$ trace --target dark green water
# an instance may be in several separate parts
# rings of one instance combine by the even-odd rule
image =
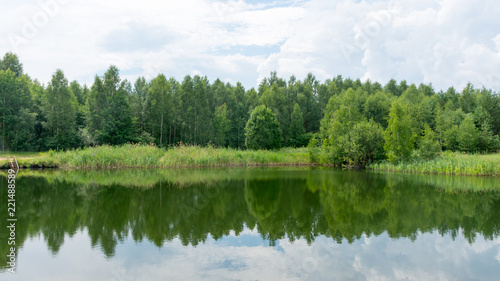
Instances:
[[[0,175],[0,280],[298,280],[498,280],[500,273],[500,191],[500,178],[452,177],[390,174],[306,168],[248,169],[234,169],[87,171],[47,171],[43,172],[21,171],[17,179],[16,192],[16,274],[7,272],[6,256],[9,252],[7,221],[7,179]]]

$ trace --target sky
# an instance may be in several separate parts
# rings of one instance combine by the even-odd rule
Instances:
[[[110,65],[118,66],[122,78],[133,82],[141,76],[151,79],[161,73],[181,81],[185,75],[204,75],[212,82],[217,78],[232,84],[240,82],[248,89],[256,86],[273,71],[287,80],[293,74],[300,80],[312,72],[320,82],[341,75],[346,78],[376,81],[384,85],[389,79],[405,80],[411,83],[431,83],[436,90],[445,90],[451,86],[461,90],[468,82],[500,92],[500,5],[497,0],[407,0],[403,1],[351,0],[279,0],[273,1],[251,0],[225,1],[203,0],[165,1],[157,0],[20,0],[14,1],[0,0],[0,56],[9,51],[17,54],[24,66],[25,72],[44,83],[48,82],[56,69],[62,69],[68,79],[91,84],[95,75],[102,75]]]

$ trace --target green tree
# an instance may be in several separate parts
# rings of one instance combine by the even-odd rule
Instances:
[[[326,139],[325,146],[329,154],[330,161],[338,165],[364,165],[368,162],[384,158],[383,145],[384,141],[383,136],[383,130],[381,126],[372,120],[368,121],[366,119],[360,111],[362,102],[359,95],[361,90],[355,92],[351,87],[339,96],[332,96],[327,107],[327,111],[323,120],[322,125]]]
[[[300,107],[296,102],[293,109],[290,128],[288,144],[293,147],[301,147],[306,145],[308,140],[306,138],[305,133],[306,131],[304,127],[304,121]]]
[[[145,125],[146,127],[146,98],[150,85],[144,77],[139,77],[134,84],[134,89],[130,98],[129,103],[131,107],[132,117],[135,126],[136,132],[139,135],[146,130]]]
[[[33,100],[30,85],[30,81],[27,77],[23,75],[19,77],[9,69],[5,70],[0,70],[0,131],[1,135],[0,140],[0,149],[3,150],[7,149],[16,151],[25,148],[28,140],[24,137],[27,134],[19,134],[20,130],[31,132],[33,130],[32,126],[32,122],[22,122],[27,120],[23,120],[24,117],[30,117],[32,112]],[[21,128],[22,124],[29,125],[29,128]],[[22,109],[29,110],[21,112]],[[33,140],[33,137],[28,138]],[[18,147],[19,144],[23,147]]]
[[[455,110],[452,101],[448,101],[443,109],[439,108],[439,106],[436,110],[435,121],[435,127],[437,135],[437,139],[444,148],[448,150],[453,150],[453,151],[458,149],[456,139],[458,127],[462,121],[465,117],[465,115],[461,109]]]
[[[102,136],[105,130],[104,123],[107,118],[109,118],[109,103],[108,99],[104,90],[104,86],[103,81],[99,76],[95,76],[94,82],[92,86],[86,106],[87,110],[86,112],[87,128],[88,133],[91,137],[85,139],[95,139],[96,143],[98,144],[102,143]]]
[[[70,89],[75,97],[77,102],[76,111],[76,125],[78,129],[81,129],[85,127],[85,106],[89,90],[86,86],[82,87],[77,81],[72,81],[69,86]]]
[[[476,96],[476,91],[471,83],[468,83],[466,87],[463,90],[460,97],[459,98],[459,102],[460,106],[462,109],[466,114],[474,112],[474,111],[476,107],[476,101],[475,94]]]
[[[492,151],[498,151],[500,148],[500,139],[498,135],[494,135],[488,122],[484,122],[481,126],[480,132],[479,143],[479,147],[481,151],[491,152]]]
[[[366,101],[364,106],[364,110],[365,114],[368,119],[372,119],[376,122],[380,124],[384,128],[386,128],[388,124],[387,121],[390,109],[391,103],[389,98],[383,91],[378,91],[377,93],[368,97]]]
[[[132,140],[134,136],[134,131],[130,106],[128,102],[131,90],[128,81],[120,82],[119,71],[115,66],[110,66],[104,76],[104,80],[96,75],[87,103],[87,109],[88,131],[98,143],[103,143],[116,145],[125,143]]]
[[[420,139],[419,146],[419,155],[423,158],[427,160],[429,160],[435,158],[437,154],[441,151],[441,147],[438,141],[437,142],[437,137],[435,133],[430,127],[428,124],[425,124],[425,128],[423,133],[423,137]]]
[[[351,165],[365,165],[385,158],[384,147],[384,139],[383,128],[377,123],[372,120],[368,121],[362,121],[355,124],[351,131],[349,131],[343,140],[344,150],[344,160]]]
[[[243,148],[245,145],[245,126],[250,114],[250,108],[254,109],[253,108],[249,101],[249,99],[245,90],[241,83],[237,83],[232,92],[234,96],[234,107],[230,110],[228,109],[231,122],[231,128],[229,134],[228,140],[231,147],[239,148]]]
[[[109,101],[109,119],[105,119],[105,130],[103,135],[100,136],[103,143],[107,143],[113,145],[119,145],[134,140],[134,132],[131,114],[130,106],[128,102],[128,98],[129,92],[127,92],[125,83],[122,83],[115,93],[112,96],[108,97]]]
[[[479,150],[479,132],[476,127],[474,123],[473,116],[469,114],[465,118],[460,125],[458,130],[457,139],[458,146],[459,150],[466,152],[473,152]]]
[[[151,86],[148,91],[145,102],[147,123],[147,127],[151,131],[151,136],[157,139],[156,143],[162,147],[166,138],[170,144],[171,138],[171,123],[172,117],[171,115],[173,106],[172,87],[170,83],[163,74],[161,74],[151,81]]]
[[[23,65],[21,64],[17,55],[13,53],[9,52],[4,55],[3,59],[0,60],[0,70],[8,70],[12,71],[15,75],[17,77],[21,77],[22,74],[23,76]]]
[[[225,146],[226,136],[226,135],[230,129],[231,125],[231,123],[228,117],[228,113],[226,104],[224,103],[223,105],[216,107],[215,112],[213,123],[214,131],[214,141],[216,145],[221,147]]]
[[[409,159],[414,148],[415,140],[417,136],[413,131],[412,127],[413,123],[411,116],[407,114],[408,109],[408,105],[399,100],[397,100],[392,104],[389,116],[388,126],[384,135],[385,143],[385,147],[390,162],[395,162]]]
[[[46,119],[45,128],[48,134],[47,143],[48,143],[47,148],[60,149],[67,149],[72,148],[78,145],[78,140],[76,128],[77,106],[77,101],[69,87],[68,82],[63,72],[59,69],[54,73],[42,99],[42,111]]]
[[[282,84],[280,79],[279,82],[275,82],[270,85],[272,86],[262,86],[261,89],[263,91],[260,97],[260,103],[264,105],[268,108],[272,110],[276,117],[278,121],[285,144],[288,140],[288,136],[290,121],[290,117],[291,109],[287,105],[288,101],[284,87],[280,86]]]
[[[268,108],[264,104],[255,108],[252,112],[245,128],[246,144],[247,148],[252,149],[275,149],[281,147],[281,133],[278,121],[275,114]]]

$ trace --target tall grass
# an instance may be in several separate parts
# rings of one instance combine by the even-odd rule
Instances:
[[[305,148],[287,148],[275,151],[259,150],[255,151],[249,150],[240,150],[228,148],[218,148],[211,146],[206,147],[181,145],[167,149],[159,148],[153,145],[135,144],[127,144],[120,146],[113,146],[105,145],[97,147],[90,147],[62,152],[49,152],[32,158],[19,160],[19,164],[26,167],[50,167],[73,168],[123,168],[128,167],[133,168],[188,167],[210,167],[233,166],[262,166],[285,165],[305,165],[310,163],[308,154]],[[5,166],[9,167],[6,160]]]
[[[435,159],[426,161],[422,160],[415,160],[410,162],[394,164],[388,162],[384,162],[370,165],[370,169],[382,171],[407,172],[412,173],[427,173],[451,175],[466,175],[489,176],[500,176],[500,154],[482,155],[445,152]]]
[[[159,159],[164,155],[165,150],[151,145],[131,144],[126,144],[121,146],[113,146],[105,145],[97,147],[90,147],[62,152],[49,153],[48,158],[52,160],[60,166],[65,167],[74,168],[78,167],[83,168],[102,168],[125,167],[159,167]]]
[[[304,149],[285,148],[278,151],[260,150],[248,150],[244,151],[230,148],[216,148],[212,146],[203,147],[197,146],[187,146],[182,144],[178,146],[167,150],[164,156],[160,160],[161,167],[209,167],[232,166],[246,166],[269,165],[278,165],[282,164],[291,165],[301,165],[310,163],[307,151]]]

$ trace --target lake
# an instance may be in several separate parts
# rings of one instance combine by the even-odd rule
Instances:
[[[168,170],[36,171],[21,170],[16,180],[16,274],[7,271],[8,239],[7,181],[5,171],[0,178],[0,280],[103,280],[107,281],[150,280],[497,280],[500,275],[500,203],[500,178],[391,174],[361,171],[343,171],[326,168],[287,168],[174,169]]]

